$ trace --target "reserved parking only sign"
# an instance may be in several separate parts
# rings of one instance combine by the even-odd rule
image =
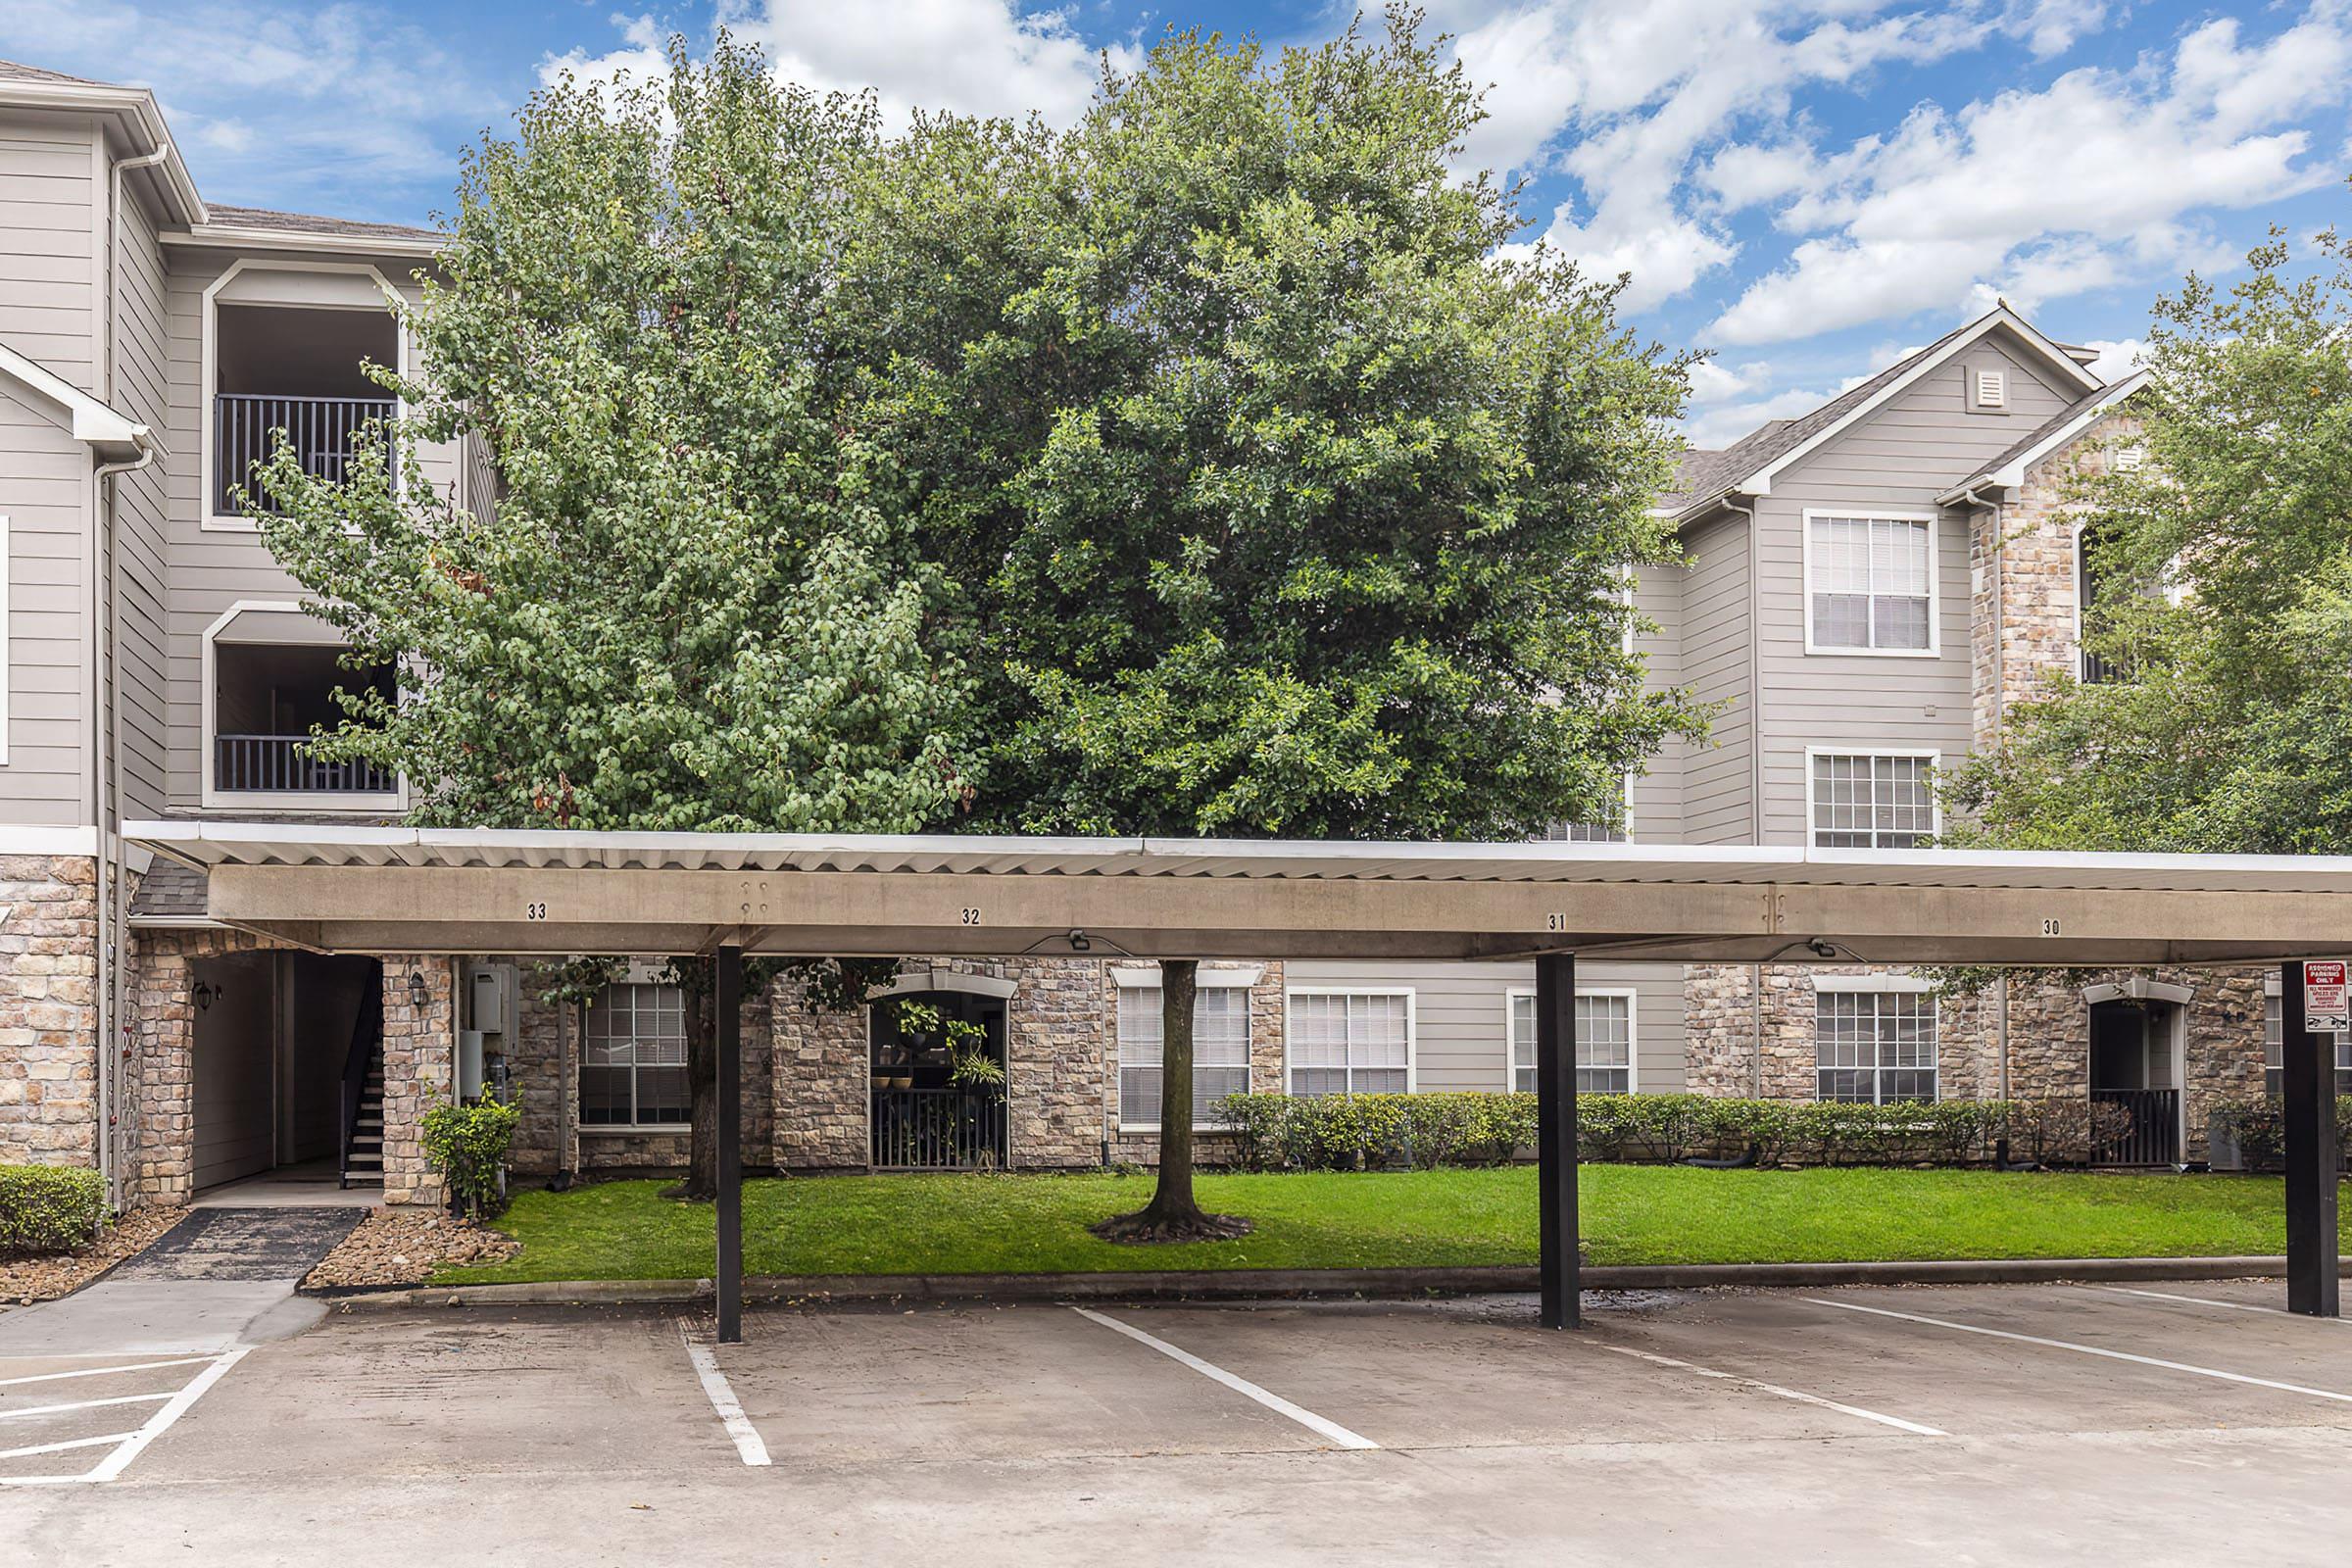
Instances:
[[[2305,1029],[2312,1033],[2331,1033],[2352,1029],[2352,997],[2347,996],[2347,963],[2343,960],[2322,960],[2303,963]]]

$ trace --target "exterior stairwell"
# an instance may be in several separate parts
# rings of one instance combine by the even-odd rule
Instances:
[[[383,1178],[383,1132],[382,981],[379,969],[370,979],[362,1000],[343,1070],[342,1128],[340,1151],[340,1185],[347,1189],[356,1184],[380,1184]]]

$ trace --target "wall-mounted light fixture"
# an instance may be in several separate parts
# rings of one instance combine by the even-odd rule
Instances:
[[[430,996],[426,981],[419,970],[413,969],[407,983],[409,1000],[413,1008],[421,1011],[426,1008],[430,1001]]]
[[[209,1009],[213,1003],[220,994],[216,988],[201,979],[195,986],[192,995],[195,1003],[200,1011]]]

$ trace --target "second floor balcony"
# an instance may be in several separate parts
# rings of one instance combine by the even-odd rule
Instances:
[[[396,418],[400,404],[364,367],[400,365],[398,326],[389,311],[222,303],[214,311],[214,372],[206,436],[210,456],[208,508],[217,519],[277,510],[254,479],[255,468],[274,456],[281,433],[305,472],[334,483],[351,478],[355,438],[369,421]]]
[[[212,650],[213,689],[208,717],[205,801],[208,806],[289,805],[318,809],[380,810],[396,808],[402,783],[396,772],[369,761],[330,760],[319,755],[316,733],[337,727],[347,715],[334,692],[371,690],[388,697],[397,689],[392,668],[354,669],[343,666],[343,649],[333,645],[232,640],[217,640]],[[301,617],[270,617],[294,623]]]

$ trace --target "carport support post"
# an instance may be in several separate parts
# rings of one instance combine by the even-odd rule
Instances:
[[[2303,964],[2298,961],[2281,965],[2280,1022],[2283,1098],[2288,1310],[2327,1318],[2338,1316],[2337,1165],[2338,1152],[2332,1037],[2326,1040],[2307,1031]]]
[[[1568,1329],[1580,1324],[1580,1251],[1578,1202],[1575,985],[1574,955],[1545,955],[1537,959],[1536,1013],[1536,1080],[1538,1122],[1541,1321],[1548,1329]]]
[[[742,1250],[742,1200],[740,1021],[742,982],[742,949],[724,945],[717,950],[715,979],[717,1103],[715,1288],[718,1343],[741,1343]]]

